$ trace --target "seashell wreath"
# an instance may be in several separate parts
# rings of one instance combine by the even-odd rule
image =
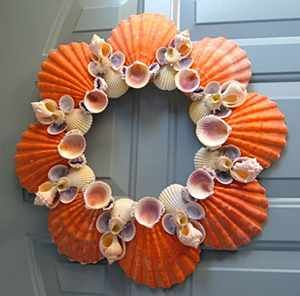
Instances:
[[[106,258],[109,263],[117,261],[128,276],[137,282],[152,287],[170,287],[185,280],[195,269],[200,259],[200,244],[219,250],[235,250],[248,243],[261,232],[267,216],[268,203],[263,186],[256,179],[260,172],[278,158],[286,143],[287,128],[284,122],[284,116],[275,103],[265,96],[255,93],[248,93],[246,88],[251,76],[251,64],[245,52],[235,43],[222,37],[216,38],[205,38],[196,42],[192,42],[188,31],[177,32],[175,24],[163,16],[155,14],[142,14],[129,17],[115,28],[107,41],[94,34],[89,45],[83,42],[60,45],[57,50],[50,52],[38,75],[38,86],[42,100],[31,104],[38,122],[30,125],[17,145],[16,160],[16,171],[22,186],[36,195],[34,204],[49,207],[49,231],[60,252],[72,260],[83,264],[94,263]],[[161,90],[171,91],[177,88],[192,101],[189,110],[190,119],[196,124],[196,135],[203,147],[195,154],[194,161],[195,169],[188,178],[185,185],[173,184],[164,189],[158,197],[143,197],[137,202],[127,197],[115,198],[109,184],[97,180],[85,157],[86,141],[84,136],[92,126],[93,115],[104,111],[112,98],[120,98],[130,88],[142,88],[151,81]]]

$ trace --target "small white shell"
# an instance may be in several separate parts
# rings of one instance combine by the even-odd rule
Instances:
[[[197,100],[192,102],[189,108],[189,115],[191,119],[195,124],[201,119],[206,116],[210,114],[211,111],[205,103],[204,99],[200,99],[202,100]]]
[[[159,199],[163,204],[165,208],[166,212],[172,213],[173,212],[179,209],[183,209],[185,206],[184,200],[183,199],[183,195],[185,191],[185,187],[181,185],[177,184],[172,184],[167,187],[160,193],[159,198]]]
[[[179,61],[180,57],[180,54],[176,48],[171,47],[167,48],[167,49],[165,53],[165,57],[168,63],[173,64]]]
[[[86,148],[86,141],[83,135],[79,130],[75,129],[66,133],[64,137],[63,137],[58,145],[58,151],[60,155],[61,156],[66,159],[73,159],[78,157],[83,154]]]
[[[262,170],[263,169],[261,165],[259,164],[255,158],[243,157],[239,157],[234,161],[233,166],[231,170],[231,176],[236,180],[243,183],[248,183],[254,181],[257,176]]]
[[[84,197],[85,204],[86,208],[91,209],[102,209],[104,208],[111,202],[112,198],[112,193],[111,188],[107,183],[100,181],[95,181],[87,186],[84,191],[83,197]]]
[[[83,109],[75,108],[77,109],[73,109],[70,113],[66,115],[65,121],[67,125],[67,130],[77,129],[81,131],[85,135],[91,127],[93,120],[93,118],[91,114],[82,110]]]
[[[134,210],[134,216],[139,224],[140,224],[146,227],[151,228],[159,221],[164,212],[164,207],[162,203],[157,198],[151,197],[142,197],[136,204]]]
[[[122,73],[118,71],[114,71],[113,69],[109,69],[104,75],[103,77],[105,80],[108,86],[106,92],[109,98],[118,98],[120,97],[127,92],[128,88],[128,86],[125,82],[125,81],[122,77]]]
[[[162,66],[153,80],[153,82],[156,86],[158,88],[162,90],[166,90],[170,91],[176,89],[175,79],[176,71],[169,65],[165,65],[163,66]]]
[[[151,77],[151,74],[149,69],[147,65],[139,61],[136,61],[133,63],[127,68],[125,76],[125,81],[127,85],[133,88],[141,88],[145,86],[149,81]]]
[[[55,183],[54,183],[50,181],[47,181],[43,183],[38,187],[38,192],[36,193],[36,197],[34,203],[35,205],[51,207],[55,204],[57,195],[57,189]]]
[[[199,75],[197,71],[193,69],[181,69],[175,76],[175,83],[177,88],[181,91],[185,93],[191,93],[193,92],[199,87],[200,83],[200,79]]]
[[[126,248],[125,244],[126,243],[121,240],[115,235],[114,235],[110,232],[105,232],[101,237],[99,243],[99,248],[102,255],[108,260],[109,264],[113,263],[113,262],[121,259],[125,256],[126,252]]]
[[[67,182],[68,186],[73,186],[78,188],[81,189],[88,185],[89,184],[95,181],[95,175],[93,171],[89,166],[85,165],[81,166],[83,167],[77,168],[71,168],[67,176],[60,178]]]
[[[204,239],[203,235],[200,230],[199,230],[195,227],[194,227],[192,223],[188,223],[188,224],[177,229],[177,236],[180,242],[185,245],[188,246],[196,248],[198,248],[200,244]]]
[[[55,120],[54,114],[58,111],[57,103],[53,100],[49,99],[47,99],[37,102],[32,102],[31,105],[38,121],[42,124],[47,125],[53,123]]]
[[[214,193],[214,182],[213,178],[209,172],[203,169],[197,169],[188,177],[187,184],[187,189],[190,195],[194,197],[196,199],[201,199],[199,200],[205,199]]]
[[[91,51],[92,51],[94,55],[98,56],[99,48],[101,43],[105,42],[105,40],[101,38],[96,34],[93,34],[93,35],[89,44],[89,47]]]
[[[245,102],[246,98],[247,92],[245,88],[242,84],[237,81],[231,81],[224,83],[222,86],[222,90],[223,104],[227,107],[231,108],[235,108],[241,105]]]
[[[88,91],[85,95],[84,100],[84,104],[87,109],[90,113],[98,113],[103,112],[106,108],[108,104],[108,98],[106,94],[103,90],[93,89],[95,90]]]
[[[111,217],[119,219],[122,227],[129,222],[132,218],[133,211],[135,202],[131,199],[127,198],[121,198],[116,200],[115,199],[114,204],[111,213]]]
[[[209,150],[208,148],[202,147],[202,148],[198,150],[194,157],[194,165],[195,169],[204,168],[206,168],[214,170],[216,167],[216,162],[220,154],[218,150]]]
[[[209,115],[202,118],[202,119],[197,122],[196,130],[196,134],[198,138],[202,144],[208,147],[214,148],[219,146],[225,143],[230,134],[232,129],[231,128],[225,121],[218,117],[213,115]]]

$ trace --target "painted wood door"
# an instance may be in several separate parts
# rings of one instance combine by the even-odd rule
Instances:
[[[277,1],[266,0],[260,1],[215,0],[213,4],[209,0],[181,1],[181,12],[176,14],[177,1],[153,1],[84,0],[78,1],[30,0],[26,1],[8,0],[0,3],[1,61],[1,106],[0,110],[1,136],[1,186],[3,190],[1,196],[0,228],[1,232],[0,247],[1,266],[0,271],[1,295],[87,295],[203,295],[207,296],[224,295],[300,295],[300,281],[299,188],[299,157],[300,139],[297,122],[299,105],[300,85],[299,39],[300,33],[300,6],[297,0]],[[46,52],[61,42],[68,42],[72,40],[89,40],[93,31],[105,37],[119,20],[142,10],[160,12],[177,18],[182,29],[190,28],[194,40],[206,36],[225,36],[236,40],[248,51],[253,64],[254,75],[251,89],[264,93],[277,100],[286,116],[290,132],[288,146],[280,161],[263,174],[261,180],[268,190],[271,205],[270,218],[263,234],[250,245],[237,253],[205,251],[197,271],[182,286],[176,286],[169,290],[153,290],[137,285],[126,279],[117,264],[110,266],[102,264],[87,266],[71,263],[58,254],[47,233],[47,211],[33,207],[30,196],[21,190],[14,175],[13,158],[15,144],[25,126],[34,120],[29,103],[38,93],[34,86],[35,75]],[[188,102],[177,92],[165,93],[149,85],[143,90],[132,90],[120,99],[113,100],[107,112],[95,117],[95,123],[88,135],[88,160],[98,177],[110,183],[115,194],[131,196],[136,199],[146,195],[156,196],[167,184],[175,182],[184,183],[192,168],[192,157],[200,146],[194,135],[194,128],[187,115]]]

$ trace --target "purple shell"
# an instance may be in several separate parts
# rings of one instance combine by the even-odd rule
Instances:
[[[72,202],[76,197],[78,193],[78,188],[73,186],[71,187],[70,187],[66,190],[60,192],[59,197],[59,199],[62,203],[67,204]]]
[[[108,211],[104,211],[104,212],[100,214],[96,221],[96,226],[97,230],[101,233],[105,233],[105,232],[109,231],[109,221],[111,217],[111,213]]]
[[[55,122],[53,123],[52,124],[48,126],[47,130],[48,134],[53,135],[57,135],[61,133],[66,130],[67,126],[65,122],[64,122],[60,124],[59,124]]]
[[[175,222],[172,214],[165,214],[162,219],[162,224],[163,228],[168,234],[175,235],[177,227],[176,223]]]
[[[221,153],[225,156],[226,156],[233,161],[242,155],[238,147],[234,145],[224,145],[220,150]]]
[[[223,184],[227,185],[231,183],[232,183],[233,179],[231,176],[230,171],[222,171],[216,170],[216,177],[217,181],[218,181]]]
[[[226,118],[230,116],[232,112],[233,111],[229,108],[223,105],[221,105],[220,108],[214,111],[214,115],[215,115],[221,118]]]
[[[50,168],[49,172],[48,173],[48,179],[53,182],[57,182],[60,178],[66,176],[68,174],[69,170],[67,166],[65,165],[59,164]]]
[[[134,223],[135,222],[130,221],[125,225],[119,234],[119,236],[123,241],[128,242],[132,240],[135,236],[136,232],[136,227]]]
[[[196,202],[191,201],[193,202],[188,202],[185,206],[185,210],[188,217],[193,220],[199,220],[205,217],[205,211],[203,207],[199,204]]]

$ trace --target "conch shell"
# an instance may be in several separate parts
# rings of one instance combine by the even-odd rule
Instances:
[[[104,257],[108,260],[109,264],[111,264],[116,261],[121,259],[125,256],[126,252],[126,247],[124,242],[117,237],[119,236],[114,235],[110,232],[107,232],[102,235],[99,242],[99,247],[100,251]]]
[[[257,161],[255,158],[244,157],[240,157],[235,160],[231,169],[231,176],[236,180],[243,183],[248,183],[254,181],[259,173],[261,172],[263,168],[262,167]]]
[[[188,246],[196,248],[198,248],[200,244],[204,241],[205,237],[205,234],[198,229],[190,222],[189,223],[183,226],[178,228],[177,232],[177,236],[180,242],[185,245]]]
[[[50,208],[54,207],[58,202],[57,189],[55,185],[52,182],[48,181],[40,185],[36,194],[35,201],[34,199],[34,204],[40,206],[44,206],[44,205]]]
[[[121,229],[132,219],[133,215],[133,211],[135,202],[132,200],[128,198],[121,198],[114,201],[113,207],[111,211],[111,220],[114,221],[109,223],[111,223],[111,227],[112,229],[114,225],[119,225],[117,226]]]
[[[58,109],[57,103],[53,100],[49,99],[46,99],[39,102],[35,102],[31,103],[34,112],[37,119],[41,124],[48,125],[52,123],[56,120]]]

